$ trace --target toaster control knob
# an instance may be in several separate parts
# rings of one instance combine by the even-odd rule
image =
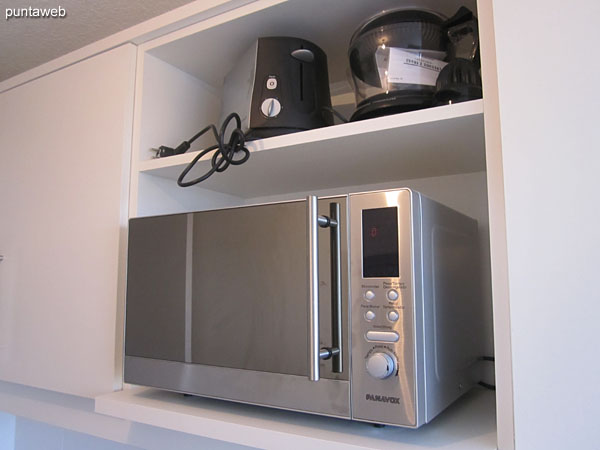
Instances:
[[[277,99],[273,98],[267,98],[262,102],[261,107],[261,111],[265,116],[270,118],[274,118],[278,116],[281,110],[281,104]]]
[[[380,379],[384,379],[390,376],[395,372],[396,368],[396,362],[395,357],[387,353],[381,352],[376,352],[371,355],[367,360],[366,364],[366,368],[368,373],[375,378]]]

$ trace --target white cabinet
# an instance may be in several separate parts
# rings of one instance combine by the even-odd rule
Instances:
[[[110,391],[120,385],[121,321],[117,327],[118,301],[124,281],[123,248],[120,243],[125,235],[135,72],[135,45],[127,44],[60,70],[0,94],[0,253],[5,258],[0,264],[0,379],[81,396],[91,396]]]
[[[448,411],[445,420],[430,424],[422,431],[393,434],[391,441],[416,447],[459,445],[469,437],[473,417],[483,418],[482,435],[496,437],[502,449],[513,447],[513,399],[503,181],[492,0],[423,0],[418,4],[451,15],[462,3],[479,14],[485,99],[267,139],[248,144],[252,154],[248,163],[213,176],[208,182],[189,189],[179,188],[174,181],[195,152],[155,161],[150,150],[161,145],[175,146],[218,118],[223,78],[246,48],[259,36],[294,35],[316,42],[328,55],[334,107],[345,107],[351,95],[346,76],[348,42],[354,29],[373,12],[409,4],[401,0],[259,0],[250,2],[239,0],[203,16],[190,15],[177,24],[158,19],[130,40],[138,43],[135,76],[135,114],[133,108],[135,50],[131,44],[84,61],[3,94],[0,99],[2,114],[0,188],[13,194],[0,199],[0,252],[6,259],[0,265],[0,379],[88,396],[119,386],[121,353],[123,264],[125,218],[303,197],[308,192],[321,195],[408,185],[479,220],[484,278],[482,297],[487,333],[486,350],[497,357],[496,380],[498,390],[475,408],[467,402],[459,406],[465,414]],[[166,411],[179,406],[167,396],[145,412],[138,397],[120,391],[97,401],[97,409],[127,419],[160,425]],[[246,422],[249,414],[231,404],[233,421]],[[127,202],[128,152],[132,148],[130,196]],[[192,150],[203,148],[207,140],[198,140]],[[232,433],[224,421],[223,440]],[[200,171],[209,165],[206,159],[198,164]],[[28,128],[35,126],[37,131],[26,136]],[[192,9],[203,9],[198,1]]]

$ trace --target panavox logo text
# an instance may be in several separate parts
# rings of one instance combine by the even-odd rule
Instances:
[[[18,18],[62,18],[66,17],[67,13],[66,9],[61,6],[56,7],[52,8],[37,8],[29,6],[30,7],[14,8],[5,8],[5,19],[8,20]]]
[[[400,398],[387,396],[368,394],[367,392],[366,396],[366,400],[380,402],[385,403],[400,404]]]

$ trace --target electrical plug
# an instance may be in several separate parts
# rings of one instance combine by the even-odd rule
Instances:
[[[164,146],[160,146],[157,151],[156,158],[165,157],[181,154],[184,153],[191,147],[188,141],[183,141],[179,146],[174,149],[170,147]]]

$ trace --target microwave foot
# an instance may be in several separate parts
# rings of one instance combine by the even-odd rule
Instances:
[[[373,423],[372,426],[376,428],[384,428],[386,425],[385,424]]]

